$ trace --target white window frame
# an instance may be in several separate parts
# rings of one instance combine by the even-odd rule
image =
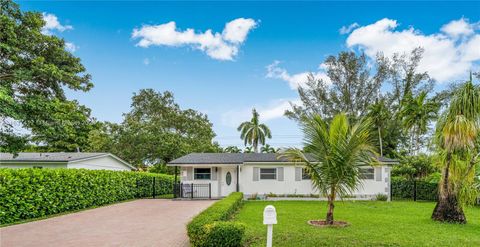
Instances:
[[[304,167],[302,168],[302,172],[301,176],[302,175],[301,179],[304,180],[311,180],[311,176],[307,173],[306,172],[306,168]],[[306,175],[308,176],[305,176]]]
[[[361,179],[366,180],[375,180],[375,168],[373,167],[361,167],[360,170]],[[363,175],[365,175],[365,174],[369,175],[370,173],[363,172],[361,171],[365,171],[367,170],[372,170],[371,174],[371,178]]]
[[[262,167],[264,168],[259,168],[259,180],[277,180],[277,171],[278,173],[277,168],[272,168]],[[262,178],[262,170],[264,170],[265,169],[273,169],[274,171],[274,173],[264,173],[269,175],[273,174],[274,176],[274,178]]]
[[[196,167],[194,168],[193,169],[193,180],[211,180],[212,176],[212,168],[210,167]],[[208,169],[210,170],[209,174],[209,178],[208,179],[206,178],[197,178],[196,175],[199,174],[208,174],[206,173],[198,173],[197,174],[196,169]]]

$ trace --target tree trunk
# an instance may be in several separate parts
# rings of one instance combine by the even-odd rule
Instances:
[[[380,127],[378,128],[379,140],[380,152],[380,156],[383,156],[383,145],[381,133],[381,129]]]
[[[457,196],[452,190],[451,186],[449,183],[449,170],[451,159],[451,154],[447,154],[447,163],[444,169],[443,174],[442,182],[439,195],[438,201],[435,207],[431,217],[433,220],[443,222],[456,223],[465,224],[467,221],[461,205],[459,204]]]
[[[328,197],[328,209],[326,217],[326,224],[329,225],[333,225],[334,219],[334,207],[335,193],[335,189],[333,188],[331,188],[331,192],[329,196]]]
[[[254,149],[254,153],[258,153],[258,143],[254,142],[253,145]]]

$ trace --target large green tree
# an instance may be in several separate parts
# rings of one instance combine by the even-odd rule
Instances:
[[[475,179],[475,173],[478,168],[480,152],[479,153],[480,111],[480,89],[478,85],[474,85],[472,77],[469,80],[458,88],[446,110],[442,115],[437,124],[436,133],[436,139],[438,150],[438,159],[442,169],[442,176],[439,188],[439,198],[432,215],[432,219],[438,221],[447,222],[466,223],[466,218],[463,210],[463,206],[469,203],[473,203],[478,194],[478,190],[474,187]]]
[[[315,187],[322,195],[328,199],[328,209],[326,217],[326,224],[330,225],[334,223],[334,208],[335,201],[338,196],[343,197],[351,194],[361,183],[361,168],[371,166],[374,162],[373,157],[376,157],[375,138],[371,133],[372,125],[369,120],[359,121],[353,125],[349,124],[348,117],[344,114],[340,114],[335,116],[330,123],[325,122],[318,114],[310,118],[304,118],[301,123],[304,136],[304,149],[293,148],[283,151],[280,156],[285,157],[293,162],[300,162],[305,165]]]
[[[92,151],[97,149],[114,153],[138,167],[149,165],[163,166],[168,162],[183,155],[193,152],[217,152],[221,149],[213,140],[215,134],[212,129],[212,124],[204,114],[191,109],[182,110],[175,100],[173,94],[167,91],[163,92],[157,92],[152,89],[142,89],[132,97],[131,111],[125,114],[123,122],[118,124],[105,123],[101,131],[95,131],[91,133],[90,138],[93,146]],[[163,171],[167,168],[157,167],[157,171]]]
[[[29,141],[34,141],[42,145],[46,150],[70,151],[85,147],[88,133],[92,128],[92,121],[88,109],[74,101],[68,101],[65,96],[64,89],[87,91],[93,86],[90,79],[79,59],[66,50],[64,40],[55,36],[42,34],[41,30],[45,24],[41,14],[36,12],[22,12],[17,4],[9,0],[0,0],[0,7],[0,143],[1,151],[8,152],[20,152]],[[21,129],[26,131],[17,131]]]
[[[264,124],[260,123],[259,118],[259,114],[254,108],[252,111],[252,117],[250,121],[246,121],[240,124],[237,130],[241,133],[240,137],[244,142],[245,146],[246,144],[252,145],[255,153],[258,153],[258,144],[265,145],[266,138],[271,138],[271,132],[269,128]]]

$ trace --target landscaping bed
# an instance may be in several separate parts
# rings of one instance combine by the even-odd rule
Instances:
[[[265,246],[266,226],[262,224],[263,210],[266,205],[272,205],[276,207],[278,223],[273,229],[273,246],[480,246],[480,207],[466,207],[467,225],[445,224],[435,222],[430,219],[435,203],[431,202],[416,202],[398,201],[394,202],[360,201],[337,202],[335,209],[335,220],[348,222],[350,226],[341,228],[329,227],[316,227],[308,224],[308,220],[324,220],[327,208],[326,202],[312,201],[247,201],[235,216],[233,221],[246,224],[245,246]]]

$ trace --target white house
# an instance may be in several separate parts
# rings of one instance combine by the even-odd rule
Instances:
[[[114,155],[109,153],[105,153],[61,152],[53,153],[47,152],[49,153],[20,153],[16,156],[9,153],[0,153],[0,168],[77,168],[81,168],[93,170],[108,170],[127,171],[136,170],[136,168]]]
[[[180,168],[180,182],[182,186],[177,188],[177,192],[180,197],[210,197],[214,198],[223,197],[235,191],[243,192],[246,197],[253,195],[267,195],[271,193],[278,195],[309,195],[318,193],[313,187],[311,181],[305,171],[304,167],[299,163],[290,162],[284,159],[278,159],[277,154],[255,153],[192,153],[172,161],[168,165]],[[384,194],[390,197],[390,176],[391,166],[398,162],[382,157],[378,157],[379,166],[362,168],[363,174],[362,184],[352,196],[359,198],[372,198],[378,194]]]

